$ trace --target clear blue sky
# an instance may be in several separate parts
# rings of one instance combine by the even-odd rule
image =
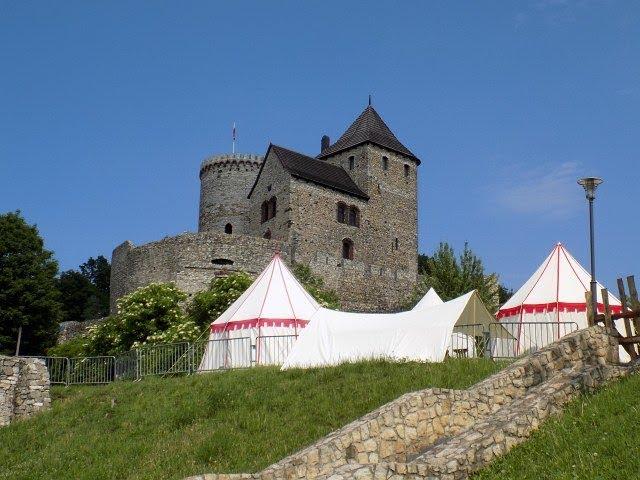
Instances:
[[[197,228],[199,162],[206,156],[231,150],[231,123],[237,121],[240,152],[264,153],[269,141],[316,155],[322,133],[336,139],[366,105],[367,95],[395,133],[423,162],[419,172],[420,251],[429,253],[443,240],[460,250],[466,240],[508,286],[518,288],[559,240],[588,268],[586,200],[575,179],[585,175],[603,176],[596,206],[599,277],[614,289],[616,275],[640,272],[638,205],[640,176],[640,2],[629,1],[566,0],[435,2],[303,2],[296,1],[154,2],[0,2],[0,212],[20,209],[31,224],[35,222],[64,269],[74,268],[91,256],[110,255],[113,248],[127,238],[138,244]]]

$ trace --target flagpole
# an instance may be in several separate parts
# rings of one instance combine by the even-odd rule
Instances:
[[[236,135],[236,126],[235,122],[233,122],[232,137],[232,153],[235,154]]]

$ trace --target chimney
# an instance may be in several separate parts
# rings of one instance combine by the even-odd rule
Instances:
[[[330,146],[330,140],[329,136],[325,135],[323,135],[321,139],[321,153],[325,150]]]

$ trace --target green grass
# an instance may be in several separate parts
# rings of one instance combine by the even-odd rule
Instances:
[[[525,443],[517,447],[483,471],[474,476],[472,480],[553,479],[587,479],[592,480],[635,479],[640,477],[640,375],[636,374],[606,387],[592,396],[583,396],[572,403],[560,416],[550,419]]]
[[[208,472],[250,472],[257,471],[404,393],[428,387],[465,388],[499,369],[500,365],[484,360],[449,360],[441,364],[430,364],[373,362],[347,365],[332,368],[281,372],[274,368],[257,368],[248,370],[165,379],[153,378],[138,382],[122,382],[96,387],[55,388],[52,410],[0,430],[0,479],[22,480],[85,479],[181,479],[185,476]]]

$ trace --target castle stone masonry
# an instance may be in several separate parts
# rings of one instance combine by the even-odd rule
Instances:
[[[212,278],[240,270],[255,275],[263,269],[276,251],[281,251],[286,262],[304,263],[324,279],[326,285],[336,291],[344,309],[364,311],[388,311],[400,308],[413,291],[417,278],[417,170],[420,160],[397,139],[373,107],[368,106],[335,143],[323,136],[321,154],[312,157],[270,143],[265,155],[231,154],[213,156],[203,161],[199,173],[201,184],[198,233],[188,233],[139,246],[127,241],[116,248],[112,255],[111,306],[113,312],[117,298],[152,282],[174,282],[190,295],[205,288]]]

